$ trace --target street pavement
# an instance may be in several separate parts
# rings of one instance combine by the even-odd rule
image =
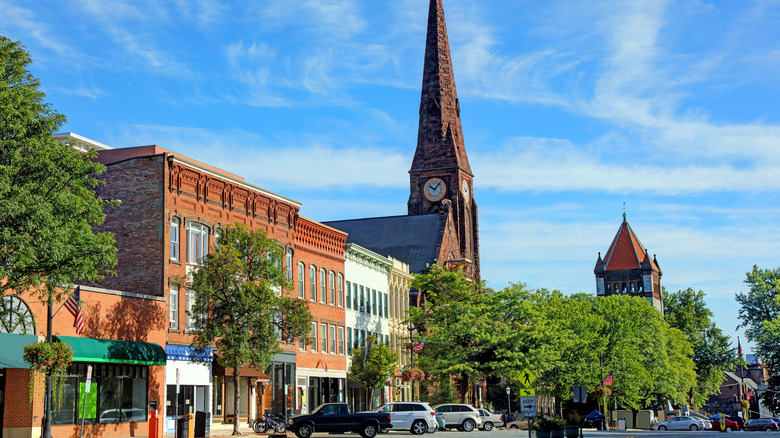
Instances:
[[[729,432],[703,431],[658,431],[636,430],[624,430],[598,431],[594,429],[584,429],[581,438],[672,438],[676,437],[695,438],[780,438],[780,432],[737,431]],[[462,432],[454,430],[444,431],[439,431],[434,434],[425,434],[419,438],[529,438],[529,433],[525,430],[496,428],[492,431],[488,432],[476,430],[472,432]],[[357,433],[340,434],[315,433],[312,438],[361,438]],[[391,431],[385,434],[381,434],[376,438],[417,438],[416,436],[404,431]],[[285,435],[256,434],[242,427],[241,429],[245,436],[282,437]],[[219,434],[212,434],[212,437],[230,437],[230,432],[223,434],[219,430]],[[296,438],[294,434],[288,433],[286,438]],[[530,438],[537,438],[532,434]]]

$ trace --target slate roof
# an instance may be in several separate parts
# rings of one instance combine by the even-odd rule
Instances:
[[[442,220],[437,212],[432,214],[381,217],[322,222],[323,224],[348,233],[347,242],[356,244],[384,256],[391,256],[401,261],[409,264],[411,273],[420,273],[427,269],[427,264],[434,264],[438,254],[442,230]]]
[[[657,268],[647,255],[645,249],[629,225],[624,214],[623,221],[604,258],[604,265],[606,271],[630,269],[641,269],[643,262],[649,263],[651,267]]]

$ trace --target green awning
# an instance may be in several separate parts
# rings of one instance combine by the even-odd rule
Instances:
[[[22,335],[10,333],[0,333],[0,362],[0,368],[29,368],[30,366],[23,358],[25,345],[36,343],[44,338],[32,335]]]
[[[103,339],[98,339],[64,336],[56,336],[60,340],[68,344],[72,347],[74,354],[73,361],[79,362],[116,363],[129,364],[166,365],[166,356],[165,351],[159,344],[134,341],[126,341]]]

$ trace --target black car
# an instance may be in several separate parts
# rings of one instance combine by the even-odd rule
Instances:
[[[745,430],[773,431],[780,430],[780,428],[773,418],[759,418],[755,419],[750,419],[745,425]]]
[[[348,405],[344,403],[326,403],[318,407],[309,414],[296,416],[288,420],[287,428],[299,438],[310,438],[312,434],[317,432],[336,433],[354,432],[359,434],[364,438],[373,438],[381,431],[392,428],[390,414],[370,412],[364,413],[350,413]]]

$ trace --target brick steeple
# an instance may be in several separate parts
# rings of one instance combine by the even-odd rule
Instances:
[[[412,165],[411,171],[455,168],[472,175],[465,149],[461,126],[459,102],[457,96],[444,14],[442,0],[430,0],[428,24],[419,119],[418,142]]]

